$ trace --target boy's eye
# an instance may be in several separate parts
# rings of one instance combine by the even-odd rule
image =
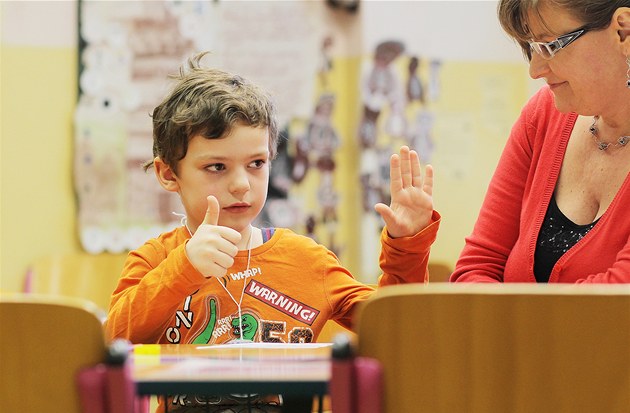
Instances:
[[[216,172],[225,170],[225,165],[220,163],[216,163],[218,164],[212,164],[205,167],[205,169],[214,172]]]
[[[260,159],[261,160],[256,160],[251,163],[251,165],[255,168],[262,168],[266,162],[264,160]]]

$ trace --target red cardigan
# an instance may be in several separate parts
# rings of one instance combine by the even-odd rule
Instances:
[[[568,141],[577,118],[575,113],[560,113],[555,107],[551,91],[545,86],[528,102],[514,126],[490,184],[477,221],[457,262],[451,281],[468,282],[534,282],[534,253],[539,232],[558,178]],[[558,260],[550,275],[549,283],[630,283],[630,185],[627,177],[613,201],[594,227],[575,245]]]

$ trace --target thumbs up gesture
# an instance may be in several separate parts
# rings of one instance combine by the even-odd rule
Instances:
[[[189,260],[196,269],[207,278],[223,276],[234,263],[234,257],[238,251],[237,245],[241,238],[241,234],[237,231],[231,228],[217,225],[218,223],[220,208],[218,201],[213,195],[207,196],[208,206],[204,220],[198,227],[192,237],[186,245],[186,253]]]

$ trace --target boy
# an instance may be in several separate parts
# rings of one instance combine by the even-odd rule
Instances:
[[[332,319],[349,328],[356,304],[369,298],[374,289],[355,280],[330,251],[306,237],[281,228],[254,228],[251,224],[261,211],[266,200],[270,165],[276,151],[278,136],[274,106],[266,94],[243,78],[221,71],[201,67],[202,53],[190,59],[180,71],[175,88],[153,112],[154,158],[145,168],[153,166],[158,180],[165,190],[179,193],[186,215],[182,226],[149,241],[129,254],[119,283],[113,294],[106,327],[109,338],[125,338],[134,343],[175,343],[219,344],[234,341],[314,343],[327,320]],[[423,180],[417,153],[404,147],[391,160],[391,206],[380,204],[374,206],[386,223],[382,236],[381,276],[379,285],[426,281],[429,249],[436,236],[440,218],[432,206],[432,168],[428,166]]]

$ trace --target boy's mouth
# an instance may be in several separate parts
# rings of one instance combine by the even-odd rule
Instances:
[[[250,205],[245,203],[237,203],[223,208],[225,211],[233,213],[241,213],[247,211],[250,207]]]

